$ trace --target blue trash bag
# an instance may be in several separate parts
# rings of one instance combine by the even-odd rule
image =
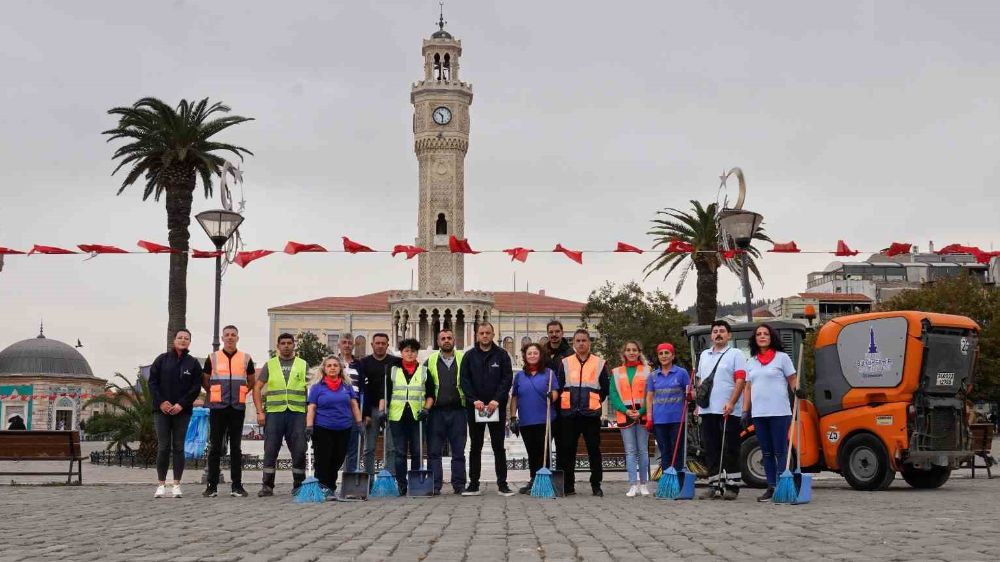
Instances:
[[[195,407],[186,432],[184,450],[186,459],[190,460],[203,456],[208,437],[208,419],[209,409],[202,407]]]

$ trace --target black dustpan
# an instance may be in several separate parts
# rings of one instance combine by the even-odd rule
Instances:
[[[418,420],[418,453],[421,469],[408,471],[407,478],[407,496],[412,497],[432,497],[434,485],[432,472],[427,470],[423,462],[423,447],[422,430],[423,422]]]
[[[363,448],[362,445],[365,435],[363,428],[359,430],[357,462],[353,472],[343,471],[340,494],[340,499],[345,501],[358,500],[367,500],[370,488],[370,480],[371,476],[366,472],[361,470],[361,457]],[[364,402],[364,397],[362,397],[361,407],[363,408]]]

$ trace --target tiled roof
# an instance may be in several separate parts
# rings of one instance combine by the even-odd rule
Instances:
[[[579,314],[585,308],[585,303],[527,292],[494,292],[495,308],[504,313],[515,313],[529,311],[535,313],[573,314]]]
[[[388,302],[389,295],[397,291],[383,291],[352,297],[328,297],[274,307],[268,310],[278,312],[305,312],[314,311],[319,312],[334,311],[387,312],[391,309]],[[495,308],[504,313],[522,313],[526,311],[534,313],[569,314],[579,314],[584,307],[585,303],[527,292],[494,292]]]
[[[863,294],[828,293],[810,293],[800,293],[799,296],[803,298],[814,299],[821,301],[834,302],[861,302],[868,303],[873,302],[871,298]]]

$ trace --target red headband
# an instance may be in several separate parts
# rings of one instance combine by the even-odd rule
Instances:
[[[663,350],[667,350],[671,352],[671,354],[675,354],[674,346],[670,343],[662,343],[657,346],[656,351],[658,353]]]

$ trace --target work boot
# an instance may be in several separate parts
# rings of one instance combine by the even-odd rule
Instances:
[[[774,487],[768,487],[764,493],[756,499],[759,502],[766,502],[771,501],[774,493]]]
[[[258,493],[258,497],[270,497],[274,495],[273,488],[265,485],[261,487]]]
[[[213,484],[208,484],[205,490],[203,491],[202,496],[207,498],[210,497],[217,497],[217,485]]]
[[[481,495],[480,487],[479,483],[469,483],[465,489],[462,493],[463,496],[477,496]]]
[[[604,495],[603,491],[600,484],[593,484],[592,487],[592,495],[596,497],[603,497]]]
[[[249,494],[247,492],[240,483],[232,484],[230,496],[233,497],[248,497]]]
[[[498,495],[508,497],[515,495],[515,492],[510,488],[508,484],[504,482],[505,483],[498,483]]]
[[[522,487],[518,489],[518,493],[524,495],[530,495],[533,484],[534,483],[530,482],[529,483]]]

